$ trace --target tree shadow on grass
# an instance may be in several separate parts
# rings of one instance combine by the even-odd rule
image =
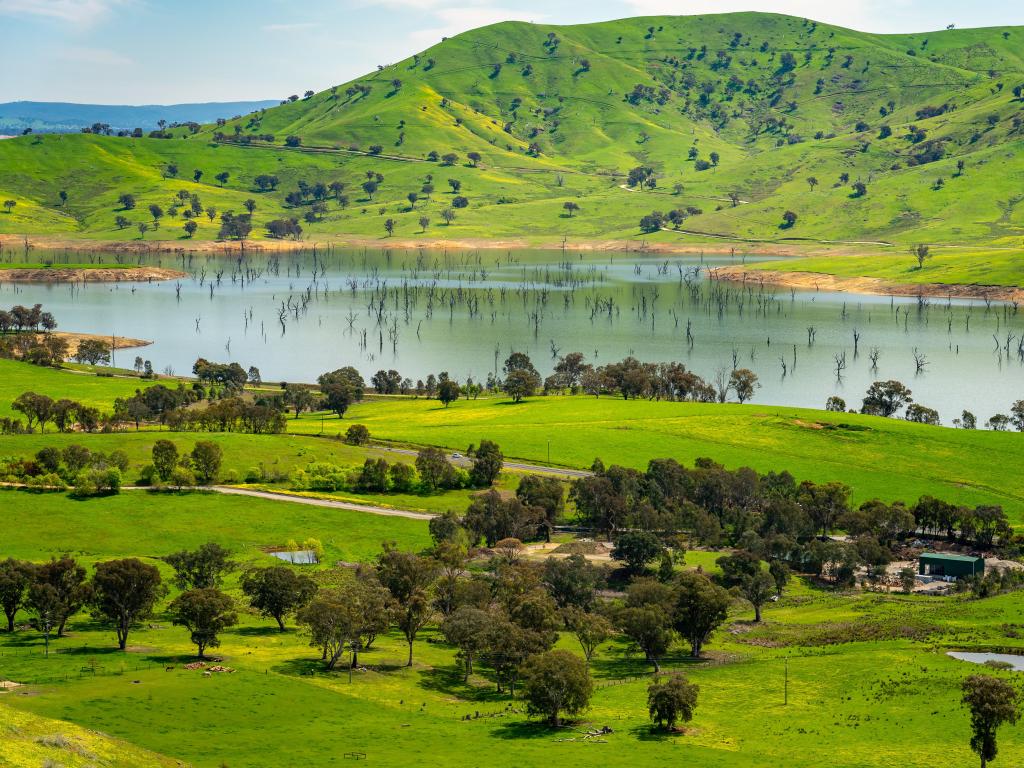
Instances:
[[[511,715],[517,719],[503,722],[491,731],[492,735],[505,740],[548,739],[565,737],[570,739],[576,732],[571,722],[558,728],[554,728],[539,720],[528,720],[524,714]]]
[[[475,703],[485,703],[508,701],[508,694],[498,694],[495,686],[476,686],[464,683],[464,674],[461,667],[435,667],[423,670],[419,674],[419,686],[426,690],[447,695],[464,701],[468,704]]]
[[[295,632],[287,629],[282,633],[275,624],[267,626],[247,626],[234,628],[230,633],[237,636],[246,637],[285,637]]]

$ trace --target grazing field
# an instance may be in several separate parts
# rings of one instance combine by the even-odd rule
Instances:
[[[39,561],[53,553],[70,552],[91,561],[132,556],[158,557],[213,541],[231,549],[245,562],[272,563],[262,549],[283,546],[290,540],[319,539],[325,548],[325,562],[368,560],[379,551],[382,541],[393,540],[405,549],[420,549],[429,543],[426,521],[381,516],[282,502],[198,492],[192,493],[125,491],[116,496],[75,501],[63,493],[32,493],[4,489],[0,494],[5,524],[11,527],[4,543],[4,555]]]
[[[30,391],[51,396],[55,399],[67,398],[109,413],[113,408],[115,398],[132,396],[137,389],[144,388],[152,383],[138,378],[110,376],[97,376],[92,373],[53,369],[0,358],[0,416],[18,415],[10,407],[12,401],[24,392]],[[121,361],[126,361],[132,350],[120,350]]]
[[[1019,434],[947,429],[876,417],[752,404],[695,404],[582,397],[536,397],[518,405],[499,398],[459,401],[446,408],[431,400],[375,400],[354,406],[343,421],[365,424],[375,438],[462,450],[484,438],[499,442],[507,456],[544,463],[548,460],[557,465],[586,468],[596,459],[643,469],[652,458],[670,457],[688,465],[697,457],[708,457],[731,468],[747,465],[761,472],[788,470],[799,479],[845,482],[852,487],[855,502],[876,498],[911,502],[926,494],[965,504],[1002,504],[1016,526],[1024,523],[1024,483],[1005,469],[1024,455],[1024,444]],[[320,419],[301,419],[291,430],[320,430]]]
[[[78,727],[98,730],[129,743],[109,765],[160,765],[141,748],[198,766],[277,766],[283,760],[321,765],[346,765],[345,752],[363,752],[375,765],[397,766],[443,759],[474,765],[483,753],[494,766],[597,760],[612,766],[655,766],[671,761],[715,766],[758,765],[783,754],[790,765],[930,766],[935,749],[959,764],[969,763],[967,714],[959,706],[959,681],[974,668],[943,655],[945,647],[1024,647],[1007,629],[1024,623],[1024,607],[1017,595],[971,600],[833,593],[797,583],[789,596],[765,611],[765,623],[756,627],[741,602],[733,606],[729,625],[714,636],[705,661],[696,662],[674,651],[664,658],[664,669],[684,671],[701,689],[695,720],[678,736],[651,732],[645,710],[651,668],[619,638],[602,644],[591,666],[597,692],[578,726],[554,731],[528,721],[520,699],[497,693],[489,672],[480,671],[464,684],[454,650],[431,628],[415,644],[415,665],[404,668],[406,648],[401,636],[387,632],[362,654],[350,683],[347,671],[325,672],[306,636],[291,625],[285,634],[243,609],[240,624],[223,632],[217,656],[236,672],[205,675],[182,665],[193,658],[186,632],[161,613],[133,632],[128,653],[114,651],[113,634],[84,613],[71,620],[69,637],[53,641],[47,658],[38,633],[0,634],[0,676],[24,685],[0,696],[0,706],[21,767],[38,754],[76,766],[76,755],[107,755],[111,741]],[[425,523],[353,513],[343,517],[282,503],[260,503],[209,496],[130,494],[87,502],[9,492],[3,495],[10,554],[38,558],[71,544],[86,562],[132,553],[171,571],[153,557],[212,538],[232,548],[244,564],[260,561],[259,546],[296,533],[321,536],[330,557],[369,561],[386,538],[413,549],[425,545]],[[999,747],[1003,765],[1024,759],[1024,742],[1005,730]],[[613,732],[589,743],[581,740],[581,729],[606,726]],[[225,589],[241,601],[236,575],[229,575]],[[558,646],[573,650],[576,641],[564,634]],[[31,716],[69,720],[73,727]],[[330,574],[324,566],[311,568],[322,578]],[[0,755],[13,746],[4,738]]]

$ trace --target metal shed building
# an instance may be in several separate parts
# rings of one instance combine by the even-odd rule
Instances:
[[[957,578],[984,574],[984,559],[979,557],[951,554],[927,553],[919,556],[919,575],[952,577]]]

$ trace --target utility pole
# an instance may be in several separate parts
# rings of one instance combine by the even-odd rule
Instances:
[[[784,706],[788,706],[788,656],[785,660],[785,672],[784,695]]]

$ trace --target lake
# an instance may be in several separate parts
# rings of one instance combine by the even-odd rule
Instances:
[[[602,364],[631,355],[645,361],[680,361],[709,380],[718,368],[748,367],[761,379],[753,402],[821,408],[832,394],[856,408],[871,381],[896,378],[912,388],[915,401],[938,410],[946,425],[967,408],[982,422],[1024,396],[1021,342],[1024,319],[1012,305],[961,300],[901,298],[744,286],[708,278],[714,267],[753,261],[758,257],[648,255],[604,252],[332,250],[238,256],[207,254],[157,254],[145,256],[31,252],[30,261],[129,263],[179,268],[190,274],[180,281],[133,284],[0,284],[0,305],[41,303],[56,315],[61,329],[151,339],[152,347],[117,352],[116,364],[130,367],[136,354],[152,361],[155,370],[189,373],[196,357],[258,366],[265,381],[312,381],[324,371],[351,364],[368,377],[379,368],[394,368],[414,381],[446,369],[456,379],[483,381],[513,351],[527,352],[543,375],[549,374],[557,355],[580,350],[591,363]],[[21,254],[4,253],[3,260],[16,263]]]
[[[1013,669],[1017,671],[1024,671],[1024,656],[1012,654],[1004,654],[981,652],[948,652],[947,655],[956,659],[977,664],[984,664],[987,662],[994,662],[1008,664]]]

